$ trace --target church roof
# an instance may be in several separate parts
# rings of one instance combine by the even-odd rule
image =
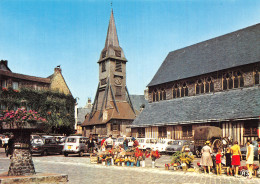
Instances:
[[[10,71],[2,70],[0,68],[0,77],[1,75],[4,76],[12,77],[14,78],[21,79],[25,80],[38,82],[43,83],[49,84],[51,83],[49,78],[44,78],[32,76],[22,74],[16,73],[14,73]]]
[[[169,53],[168,55],[149,84],[148,85],[149,87],[164,83],[183,79],[200,75],[222,70],[239,66],[247,64],[255,63],[260,61],[260,24],[257,24],[222,36],[221,36],[180,49]]]
[[[105,47],[107,47],[111,45],[117,47],[119,47],[119,43],[116,29],[114,17],[113,13],[113,9],[111,12],[110,21],[109,19],[109,24],[108,28],[107,35],[105,43]]]
[[[111,108],[105,109],[105,111],[103,111],[103,115],[100,119],[99,117],[100,111],[96,111],[91,119],[89,119],[89,115],[87,116],[85,120],[81,126],[87,126],[92,125],[105,124],[111,120],[111,119],[130,120],[134,120],[136,116],[132,110],[128,102],[117,102],[118,112],[117,111],[114,105],[111,101],[111,104],[113,104],[113,107]],[[102,118],[105,116],[105,112],[106,110],[107,114],[106,118]]]
[[[218,122],[220,121],[240,119],[249,118],[259,118],[260,112],[260,89],[258,85],[254,87],[246,88],[213,93],[209,94],[205,94],[197,96],[186,97],[163,101],[151,103],[149,103],[139,116],[134,120],[133,125],[138,126],[171,124],[173,125],[185,123],[200,123],[214,121],[214,120]]]
[[[98,62],[100,62],[108,58],[112,58],[119,59],[125,61],[127,61],[124,55],[124,53],[122,49],[119,45],[119,41],[118,39],[116,27],[115,23],[113,10],[112,9],[111,14],[108,27],[106,40],[105,42],[105,46],[100,55],[100,58]]]

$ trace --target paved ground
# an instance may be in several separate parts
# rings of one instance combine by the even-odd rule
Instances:
[[[143,168],[131,167],[105,166],[94,164],[90,164],[90,160],[88,156],[83,157],[79,157],[75,156],[65,157],[61,155],[55,155],[53,156],[48,156],[44,157],[38,156],[34,156],[33,159],[35,166],[36,171],[39,172],[57,173],[68,174],[69,178],[69,183],[73,184],[82,183],[109,183],[152,183],[175,183],[177,184],[200,183],[218,184],[220,183],[225,184],[232,183],[239,184],[243,184],[250,183],[248,184],[258,183],[260,184],[260,179],[256,178],[249,180],[243,177],[241,178],[237,178],[224,176],[208,175],[201,174],[192,172],[192,173],[187,172],[187,173],[177,171],[169,170],[164,170],[164,164],[170,162],[170,156],[164,156],[160,159],[156,161],[157,168],[153,169],[151,167],[151,160],[149,159],[146,160],[146,166],[148,167]],[[0,149],[0,173],[8,170],[10,159],[5,156],[2,149]]]

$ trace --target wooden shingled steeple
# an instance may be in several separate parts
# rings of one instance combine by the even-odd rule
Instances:
[[[119,45],[113,10],[112,9],[107,32],[107,36],[105,42],[105,46],[101,52],[100,57],[98,61],[99,67],[99,82],[93,106],[90,115],[86,117],[86,121],[82,124],[86,126],[96,124],[103,124],[114,118],[119,119],[128,119],[130,120],[135,118],[136,114],[131,101],[126,85],[126,64],[127,60],[125,57],[123,50]]]

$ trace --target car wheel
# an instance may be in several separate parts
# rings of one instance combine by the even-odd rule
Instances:
[[[79,154],[80,157],[84,156],[83,155],[83,151],[80,151]]]
[[[41,155],[43,156],[47,156],[48,154],[47,150],[44,150]]]
[[[68,155],[68,153],[64,153],[64,156],[67,157]]]

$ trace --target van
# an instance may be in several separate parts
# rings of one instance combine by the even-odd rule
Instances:
[[[138,148],[144,150],[150,150],[154,149],[155,146],[157,142],[157,139],[153,138],[137,138],[137,140],[139,144]]]
[[[79,156],[83,156],[86,151],[87,153],[87,144],[86,144],[88,139],[87,137],[79,136],[70,136],[66,138],[65,143],[63,149],[63,153],[66,158],[68,155],[69,154],[79,154]]]

